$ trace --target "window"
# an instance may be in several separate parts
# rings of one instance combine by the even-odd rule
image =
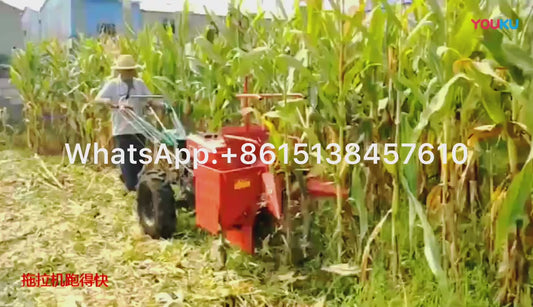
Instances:
[[[97,31],[100,35],[104,34],[113,36],[116,35],[116,28],[115,24],[111,23],[101,23],[97,25]]]
[[[166,18],[163,21],[163,25],[165,29],[171,28],[173,34],[175,34],[175,25],[174,21]]]

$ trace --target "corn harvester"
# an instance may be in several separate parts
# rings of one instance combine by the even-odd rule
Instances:
[[[201,133],[186,134],[175,112],[171,108],[171,117],[176,129],[159,131],[140,118],[136,119],[139,125],[146,127],[146,134],[156,147],[162,144],[178,149],[186,149],[190,153],[204,149],[207,154],[196,167],[192,167],[194,161],[190,161],[177,169],[173,166],[160,164],[146,165],[140,175],[137,196],[137,209],[140,223],[145,233],[154,238],[170,238],[176,230],[177,219],[176,212],[177,207],[194,208],[197,226],[214,235],[221,235],[232,245],[252,255],[258,242],[256,235],[258,228],[263,226],[258,221],[258,213],[267,212],[274,221],[281,221],[286,208],[283,176],[278,175],[275,166],[266,164],[259,157],[261,147],[270,140],[267,127],[251,123],[248,111],[251,103],[259,103],[269,100],[292,98],[304,98],[301,94],[281,94],[277,93],[259,94],[247,93],[247,85],[245,81],[244,92],[235,96],[241,101],[242,124],[238,126],[225,126],[217,133]],[[306,189],[308,196],[313,198],[336,197],[335,187],[332,183],[309,177],[306,181]],[[244,163],[241,158],[246,144],[254,144],[255,163]],[[230,162],[227,158],[228,153],[235,156]],[[347,198],[347,191],[342,191],[342,197]],[[171,187],[178,185],[177,190]]]

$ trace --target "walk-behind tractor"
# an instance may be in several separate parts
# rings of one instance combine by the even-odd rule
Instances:
[[[214,235],[221,234],[232,244],[249,253],[254,254],[254,235],[261,226],[257,219],[259,212],[268,212],[274,221],[279,221],[284,213],[283,177],[276,174],[274,166],[263,163],[259,157],[259,151],[262,145],[268,142],[269,136],[268,130],[264,126],[251,124],[249,115],[244,113],[250,101],[261,102],[269,99],[294,98],[302,98],[302,94],[247,94],[245,84],[245,93],[237,95],[241,102],[244,121],[244,125],[223,127],[219,133],[200,133],[190,134],[184,141],[182,133],[175,133],[183,129],[175,113],[171,111],[176,130],[159,132],[153,126],[149,127],[145,121],[143,126],[147,128],[147,135],[153,141],[180,148],[186,148],[189,153],[205,150],[207,156],[202,157],[202,162],[192,169],[193,161],[187,166],[182,165],[176,170],[174,166],[160,165],[152,165],[141,172],[139,183],[137,201],[140,223],[145,232],[154,238],[168,238],[174,233],[176,225],[176,205],[194,207],[196,218],[196,225]],[[310,197],[336,197],[336,191],[333,183],[324,182],[317,178],[307,178],[306,189]],[[244,144],[254,144],[256,160],[254,164],[244,163],[241,158]],[[175,198],[171,185],[179,185],[180,197]],[[238,157],[228,162],[228,154]],[[345,190],[342,197],[348,197]],[[141,124],[141,119],[135,119]]]

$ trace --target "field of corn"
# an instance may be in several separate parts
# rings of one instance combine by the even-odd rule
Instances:
[[[533,132],[533,6],[525,0],[447,0],[441,5],[435,0],[414,0],[410,6],[390,6],[379,1],[371,12],[355,11],[343,15],[334,2],[332,11],[322,10],[316,1],[309,1],[306,11],[297,9],[294,16],[265,19],[263,14],[249,15],[232,8],[223,24],[212,23],[200,36],[189,36],[187,14],[182,15],[176,37],[162,26],[115,38],[79,38],[70,49],[54,40],[29,45],[12,60],[11,80],[25,101],[26,130],[22,136],[12,135],[4,124],[0,133],[5,150],[0,151],[0,221],[8,226],[1,231],[0,303],[57,305],[57,294],[45,289],[30,291],[17,284],[22,273],[95,270],[110,273],[114,286],[101,292],[77,291],[80,303],[121,306],[155,304],[197,305],[340,306],[464,306],[533,305],[529,265],[533,257],[533,151],[530,143]],[[212,238],[195,229],[191,212],[180,213],[179,235],[169,241],[148,240],[137,233],[133,196],[122,197],[116,169],[68,165],[64,156],[64,143],[104,143],[111,147],[109,114],[92,102],[103,81],[111,75],[110,64],[119,53],[132,53],[143,67],[140,76],[154,93],[166,95],[189,131],[216,131],[223,126],[240,122],[239,101],[233,96],[242,91],[245,77],[250,77],[250,92],[304,93],[307,99],[254,106],[255,120],[267,126],[275,147],[292,140],[313,145],[358,143],[362,149],[373,143],[433,143],[436,162],[426,165],[413,158],[408,164],[384,165],[383,147],[379,149],[380,163],[307,164],[303,168],[335,182],[338,191],[349,188],[349,200],[311,201],[307,195],[286,193],[288,207],[278,232],[283,239],[279,245],[266,241],[255,258],[231,249],[227,266],[218,269],[208,250]],[[438,144],[467,144],[467,163],[458,165],[449,158],[439,159]],[[472,19],[518,19],[518,29],[476,29]],[[295,186],[303,179],[302,165],[278,165]],[[22,138],[29,149],[14,148],[13,139]],[[399,152],[400,162],[407,154],[406,147]]]

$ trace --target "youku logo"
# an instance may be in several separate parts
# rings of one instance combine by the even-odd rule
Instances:
[[[473,19],[471,20],[474,24],[475,29],[478,29],[478,26],[481,26],[482,29],[517,29],[519,25],[519,19],[514,20],[514,21],[510,19],[481,19],[475,20]]]

